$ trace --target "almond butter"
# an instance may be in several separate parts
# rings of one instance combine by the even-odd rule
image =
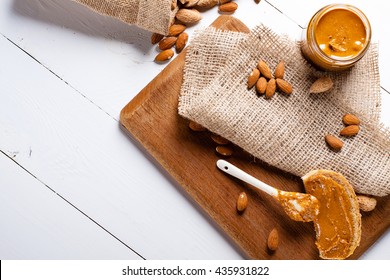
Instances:
[[[275,70],[274,74],[275,78],[279,79],[283,79],[285,70],[285,62],[282,60],[281,60],[276,67]]]
[[[208,130],[201,125],[193,121],[190,121],[189,124],[189,128],[194,131],[198,132],[203,131],[204,131]]]
[[[260,77],[257,82],[256,85],[256,89],[257,93],[261,95],[264,94],[265,94],[267,86],[267,81],[264,77]]]
[[[218,9],[220,11],[218,12],[229,13],[233,13],[236,11],[238,7],[237,3],[233,2],[227,2],[229,3],[221,4]]]
[[[246,193],[245,192],[241,192],[238,197],[237,199],[236,206],[238,212],[242,212],[247,208],[248,202],[248,198]]]
[[[173,50],[169,49],[168,49],[166,50],[165,50],[161,52],[155,57],[155,61],[160,62],[166,61],[172,58],[174,54]]]
[[[332,135],[329,134],[325,136],[325,140],[329,147],[335,151],[340,151],[342,149],[344,142],[339,139],[336,137]]]
[[[274,78],[272,78],[268,81],[265,94],[265,97],[269,99],[270,97],[271,99],[274,94],[276,90],[276,82]]]
[[[188,34],[185,32],[181,33],[177,38],[176,45],[176,49],[177,53],[179,53],[183,50],[187,43],[188,39]]]
[[[195,9],[179,9],[177,13],[176,14],[176,18],[180,21],[185,24],[192,24],[196,23],[202,19],[202,17],[199,11]]]
[[[360,210],[364,212],[368,212],[374,210],[376,206],[377,202],[375,198],[363,195],[357,195],[357,198]]]
[[[322,78],[318,78],[311,86],[309,90],[309,93],[317,94],[320,93],[324,93],[330,90],[333,86],[333,82],[331,78],[329,77],[320,77]]]
[[[286,94],[291,94],[293,90],[292,85],[288,82],[282,79],[278,78],[276,80],[277,88],[278,86],[279,90]]]
[[[248,89],[250,89],[255,85],[258,80],[260,76],[260,72],[256,67],[251,73],[248,78],[247,85]]]
[[[164,35],[156,33],[153,33],[151,37],[151,42],[153,45],[156,44],[161,41],[164,37]]]
[[[211,134],[210,136],[214,143],[218,144],[219,145],[226,145],[230,143],[230,141],[219,135],[215,134]]]
[[[360,122],[359,118],[354,115],[350,114],[345,114],[342,119],[343,123],[346,125],[359,125],[360,123]]]
[[[275,228],[273,228],[271,232],[269,234],[267,242],[267,247],[268,245],[269,250],[273,251],[277,250],[277,249],[279,245],[279,237],[278,230]]]
[[[170,26],[168,36],[177,36],[183,32],[186,28],[186,26],[182,24],[174,24]]]
[[[199,0],[196,6],[197,7],[201,8],[202,9],[209,9],[216,6],[219,2],[219,0]]]
[[[233,149],[231,147],[227,146],[217,146],[216,148],[216,152],[220,155],[225,156],[223,157],[228,157],[232,155],[233,153]]]
[[[272,74],[270,69],[268,65],[262,60],[260,60],[257,66],[257,68],[258,68],[260,72],[265,78],[270,79],[272,78]]]
[[[177,38],[178,37],[174,37],[170,36],[171,37],[166,37],[159,42],[159,49],[162,50],[166,50],[171,48],[175,45]]]
[[[358,125],[349,125],[345,127],[345,128],[340,131],[340,135],[348,137],[351,137],[357,135],[360,129]]]

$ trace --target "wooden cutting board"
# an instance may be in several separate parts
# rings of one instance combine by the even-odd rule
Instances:
[[[185,55],[185,51],[179,55],[131,101],[121,110],[120,120],[124,129],[171,175],[188,194],[215,222],[247,257],[253,259],[318,259],[318,251],[315,245],[315,234],[313,224],[296,222],[290,220],[274,200],[263,193],[252,188],[239,181],[227,176],[218,170],[215,163],[220,158],[215,151],[216,146],[211,139],[209,132],[195,132],[189,129],[187,120],[180,117],[177,112]],[[235,146],[235,154],[227,160],[268,184],[283,190],[298,191],[304,192],[303,184],[299,178],[288,174],[255,160]],[[376,209],[370,213],[362,213],[362,235],[361,244],[350,258],[355,260],[380,237],[390,225],[390,201],[386,198],[380,198]],[[218,29],[245,32],[249,32],[248,28],[240,21],[230,16],[220,16],[212,25]],[[269,232],[274,228],[278,228],[281,243],[275,253],[267,250],[267,239]],[[241,191],[247,192],[249,199],[248,207],[241,215],[236,212],[236,199]]]

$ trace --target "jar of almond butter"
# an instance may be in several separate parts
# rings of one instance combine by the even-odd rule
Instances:
[[[351,67],[363,57],[369,47],[371,39],[371,27],[368,19],[364,13],[356,7],[345,4],[332,4],[322,8],[312,17],[307,26],[303,31],[303,38],[301,48],[304,57],[315,66],[321,70],[334,71],[338,71],[345,70]]]

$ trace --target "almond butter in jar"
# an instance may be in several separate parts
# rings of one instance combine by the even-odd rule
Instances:
[[[319,69],[329,71],[340,71],[345,70],[351,67],[363,57],[369,47],[371,39],[371,27],[368,19],[363,12],[353,6],[345,4],[332,4],[320,9],[311,19],[308,24],[307,28],[303,30],[303,38],[301,46],[302,53],[306,59]]]

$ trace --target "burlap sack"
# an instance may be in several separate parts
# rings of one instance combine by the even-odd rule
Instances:
[[[171,10],[171,0],[72,0],[85,5],[102,14],[114,17],[129,24],[136,25],[141,28],[154,32],[162,34],[167,34],[171,21],[175,14],[176,10]]]
[[[314,169],[329,169],[342,173],[353,185],[356,192],[380,196],[390,194],[390,131],[378,123],[380,96],[377,50],[375,44],[357,65],[347,72],[331,74],[335,84],[334,89],[330,94],[309,95],[309,88],[313,81],[324,73],[317,71],[303,59],[298,44],[285,37],[278,36],[264,26],[258,26],[248,35],[231,32],[224,32],[209,28],[199,33],[192,41],[187,53],[183,84],[179,101],[179,115],[199,123],[211,131],[221,135],[263,161],[298,176],[302,176]],[[286,64],[285,79],[293,85],[295,91],[289,96],[278,94],[268,100],[256,94],[254,89],[247,90],[247,77],[260,59],[266,61],[273,70],[282,58]],[[361,130],[357,136],[350,138],[343,138],[344,146],[340,152],[331,151],[323,139],[326,134],[338,135],[343,126],[342,118],[345,113],[355,113],[361,120]]]

